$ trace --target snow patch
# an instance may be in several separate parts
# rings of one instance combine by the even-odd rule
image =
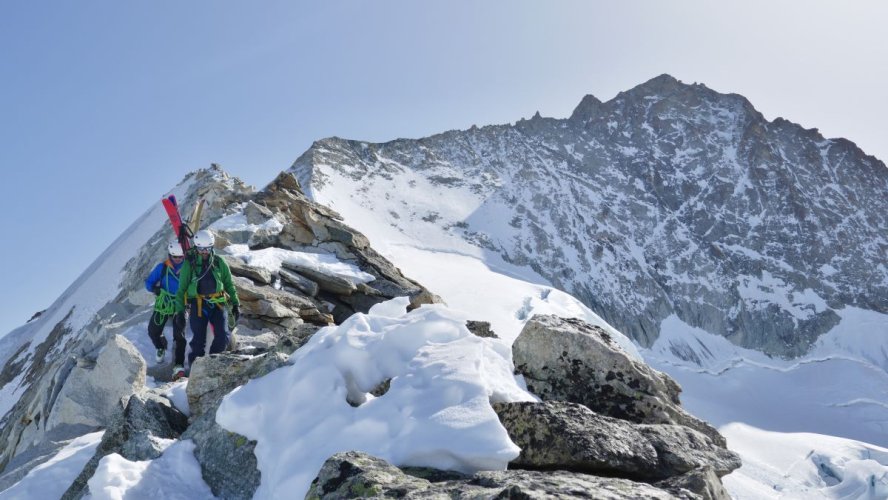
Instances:
[[[80,473],[85,465],[93,456],[104,434],[104,430],[81,436],[73,440],[47,461],[35,467],[21,480],[9,488],[0,492],[0,500],[27,499],[40,499],[61,498],[63,494]]]
[[[229,245],[224,251],[232,256],[240,258],[246,263],[251,266],[265,269],[273,273],[280,271],[282,264],[286,263],[308,268],[326,275],[336,276],[350,281],[354,283],[366,283],[377,279],[372,275],[362,271],[358,266],[339,260],[337,256],[333,254],[311,253],[295,251],[272,247],[259,250],[250,250],[247,245]]]
[[[500,341],[476,337],[465,328],[466,316],[440,305],[426,305],[407,314],[408,298],[398,298],[372,307],[368,314],[355,314],[338,327],[325,327],[291,357],[292,364],[246,384],[226,396],[216,415],[217,422],[226,428],[257,441],[256,454],[263,481],[256,493],[257,498],[302,497],[325,460],[337,451],[362,450],[397,465],[414,465],[469,472],[480,470],[502,470],[520,451],[510,440],[491,407],[489,401],[531,401],[536,399],[516,384],[507,348]],[[383,395],[375,398],[370,391],[388,379],[391,385]]]

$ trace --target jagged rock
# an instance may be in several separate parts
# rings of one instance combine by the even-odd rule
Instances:
[[[406,295],[411,297],[411,307],[417,307],[422,304],[442,301],[418,283],[406,277],[390,262],[373,249],[364,235],[340,222],[341,218],[335,211],[311,201],[305,196],[296,177],[290,173],[284,171],[257,196],[257,201],[274,211],[279,216],[287,220],[280,237],[281,244],[294,248],[307,245],[323,248],[330,246],[341,260],[355,260],[361,269],[377,277],[377,281],[384,280],[411,292],[388,297]],[[379,289],[380,293],[387,295],[385,290]],[[314,279],[311,275],[305,274],[309,278]],[[348,287],[341,283],[337,286]]]
[[[470,332],[479,337],[486,338],[499,338],[491,329],[491,323],[484,321],[476,321],[470,320],[466,322],[466,326]]]
[[[62,497],[64,500],[81,498],[86,492],[87,482],[93,476],[101,458],[112,453],[117,453],[131,461],[151,460],[160,456],[165,448],[161,440],[177,439],[187,427],[187,417],[170,404],[169,400],[144,389],[130,397],[124,410],[113,412],[114,418],[105,433],[94,455]]]
[[[215,416],[221,399],[202,414],[193,419],[186,432],[182,435],[181,439],[191,439],[195,444],[194,454],[200,465],[203,479],[217,497],[231,500],[252,499],[262,480],[254,450],[257,443],[238,434],[228,431],[216,423]]]
[[[83,426],[87,428],[107,427],[109,419],[128,397],[144,386],[146,374],[146,364],[136,348],[130,341],[119,335],[114,335],[100,352],[93,366],[75,365],[60,392],[47,422],[47,428],[51,429],[63,426]]]
[[[297,273],[289,271],[285,269],[282,269],[278,272],[283,282],[288,284],[300,291],[311,297],[314,297],[319,293],[319,284]]]
[[[329,292],[338,295],[348,296],[355,292],[357,288],[356,284],[349,280],[335,275],[327,274],[305,266],[290,262],[282,262],[283,267],[305,277],[314,282],[319,286],[320,290]]]
[[[547,472],[510,470],[506,471],[483,471],[470,476],[457,473],[418,468],[399,469],[383,460],[361,452],[350,451],[335,454],[325,462],[307,494],[305,499],[340,499],[364,497],[385,498],[439,499],[458,498],[589,498],[610,500],[646,498],[653,499],[666,499],[679,498],[666,491],[647,484],[616,478],[607,478],[562,471]]]
[[[684,474],[677,476],[655,483],[655,486],[669,491],[679,497],[686,498],[695,495],[701,500],[730,500],[731,496],[720,481],[718,476],[712,467],[707,466],[692,470]]]
[[[666,375],[631,357],[602,329],[577,319],[565,319],[549,315],[536,315],[529,320],[513,344],[513,361],[518,372],[524,375],[529,390],[545,400],[557,400],[579,403],[601,414],[638,423],[663,423],[684,425],[703,433],[721,447],[726,446],[724,437],[708,424],[687,413],[680,405],[678,396],[681,390],[677,383]]]
[[[522,403],[495,403],[493,407],[513,442],[521,448],[521,455],[510,463],[510,467],[552,470],[558,469],[620,477],[649,477],[649,472],[657,468],[657,452],[645,437],[629,422],[598,415],[580,404],[559,402]]]
[[[271,352],[255,357],[226,353],[214,354],[197,358],[192,364],[186,393],[192,417],[197,417],[218,404],[225,395],[235,388],[254,378],[264,375],[286,364],[289,357],[281,353]]]
[[[725,448],[715,445],[709,437],[691,428],[679,425],[660,424],[650,425],[641,424],[635,427],[639,432],[644,435],[657,452],[659,464],[656,474],[660,477],[670,477],[686,473],[701,467],[711,467],[718,477],[728,474],[742,465],[740,458],[737,454]]]
[[[250,266],[242,261],[240,258],[227,255],[221,255],[222,259],[228,264],[233,275],[248,278],[264,285],[270,285],[273,281],[272,273],[267,269]]]

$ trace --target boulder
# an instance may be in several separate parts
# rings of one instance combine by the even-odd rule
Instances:
[[[101,350],[93,365],[88,359],[81,359],[72,369],[60,391],[47,422],[47,429],[53,429],[65,426],[80,426],[93,429],[108,426],[112,416],[119,412],[130,396],[145,386],[146,376],[146,363],[134,345],[122,335],[113,335]]]
[[[637,478],[649,476],[649,472],[657,469],[658,462],[656,450],[632,423],[599,415],[579,404],[562,402],[521,402],[517,403],[494,403],[493,407],[513,442],[521,448],[521,454],[509,464],[514,468],[552,470],[559,469],[612,476]]]
[[[726,447],[725,439],[710,425],[687,413],[679,404],[680,386],[668,376],[629,356],[605,330],[576,319],[566,319],[551,315],[536,315],[529,320],[513,344],[513,360],[517,371],[525,377],[529,390],[545,400],[567,401],[581,404],[600,414],[639,423],[659,423],[684,425],[703,433],[719,446]]]
[[[270,352],[259,356],[248,356],[236,354],[222,353],[204,356],[195,359],[190,371],[186,393],[192,418],[198,417],[210,409],[218,406],[222,398],[232,390],[253,378],[260,377],[288,363],[289,355],[277,352]]]

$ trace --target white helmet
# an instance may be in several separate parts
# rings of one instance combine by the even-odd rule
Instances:
[[[208,248],[212,249],[214,245],[215,241],[214,235],[210,231],[206,230],[201,230],[196,233],[193,238],[194,245],[199,248]]]
[[[168,248],[168,254],[173,257],[183,257],[184,253],[181,246],[177,240],[171,240],[168,245],[167,250]]]

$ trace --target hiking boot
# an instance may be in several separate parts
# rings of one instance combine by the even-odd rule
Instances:
[[[172,381],[176,381],[187,376],[184,367],[182,366],[175,366],[173,369]]]
[[[165,355],[166,348],[158,348],[156,351],[156,356],[155,360],[157,364],[163,362]]]

